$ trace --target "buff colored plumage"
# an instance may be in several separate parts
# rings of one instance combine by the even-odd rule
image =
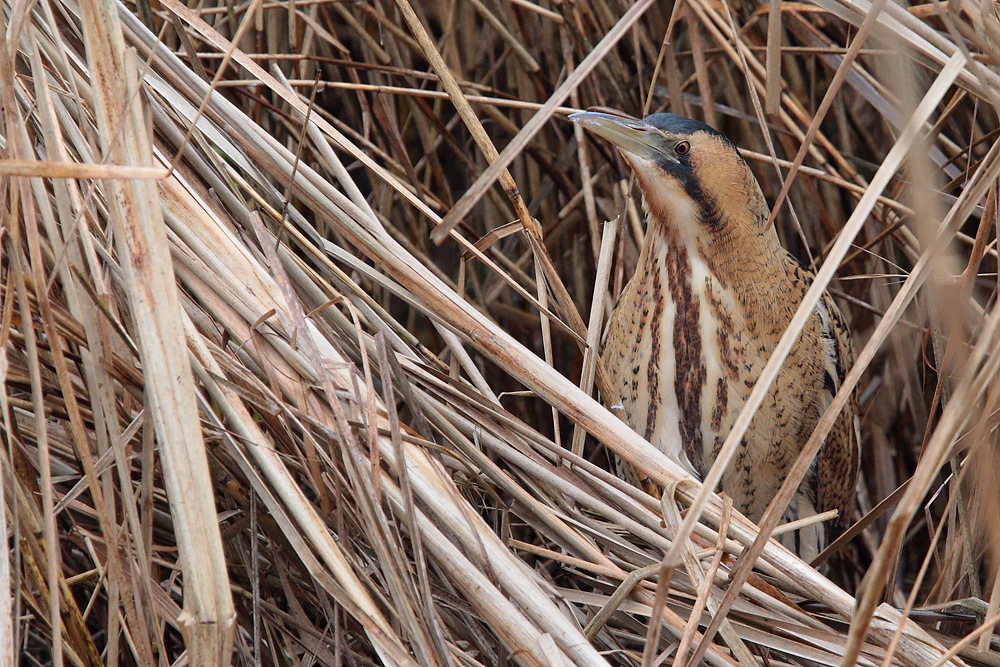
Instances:
[[[611,114],[587,112],[573,119],[617,146],[634,171],[647,215],[647,230],[635,275],[624,290],[606,328],[601,357],[617,395],[603,397],[607,404],[650,442],[699,477],[709,469],[763,368],[813,279],[780,245],[758,182],[732,142],[705,124],[670,114],[655,114],[641,121]],[[794,348],[754,419],[722,481],[722,490],[733,498],[735,507],[754,522],[760,519],[852,363],[853,355],[847,327],[834,301],[826,294]],[[791,520],[838,508],[842,522],[851,509],[858,472],[859,444],[856,401],[852,398],[818,455],[784,518]],[[826,527],[816,524],[782,539],[807,560],[826,544]]]

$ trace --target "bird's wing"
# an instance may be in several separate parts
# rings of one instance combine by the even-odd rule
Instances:
[[[816,459],[817,487],[816,509],[820,512],[836,509],[840,511],[839,523],[849,521],[848,513],[852,506],[858,477],[860,457],[860,428],[856,395],[852,393],[851,397],[839,415]],[[825,373],[819,408],[820,415],[826,410],[854,362],[854,353],[846,324],[838,308],[829,295],[825,295],[818,309],[822,323],[822,339],[825,355],[824,363]]]

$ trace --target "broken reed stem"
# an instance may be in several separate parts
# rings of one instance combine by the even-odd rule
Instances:
[[[189,559],[181,502],[168,475],[177,466],[157,418],[162,368],[194,368],[187,388],[199,407],[172,426],[208,442],[211,475],[198,484],[215,506],[201,517],[224,534],[226,575],[213,581],[238,611],[240,660],[268,661],[277,648],[322,664],[423,664],[473,656],[481,664],[606,664],[610,654],[651,663],[676,650],[679,664],[749,665],[760,648],[774,660],[840,664],[848,632],[794,606],[807,597],[850,619],[856,600],[773,542],[781,496],[758,531],[588,396],[607,381],[596,354],[605,306],[629,276],[644,230],[636,202],[598,238],[597,220],[615,218],[628,175],[604,149],[578,158],[575,132],[553,119],[566,103],[681,112],[712,121],[755,158],[798,170],[786,189],[802,219],[802,247],[827,257],[818,284],[840,272],[855,339],[869,341],[806,448],[813,452],[854,385],[866,401],[865,497],[876,508],[858,524],[868,528],[841,552],[901,568],[914,606],[968,597],[979,572],[996,570],[987,556],[952,565],[953,555],[977,553],[994,531],[958,478],[945,478],[937,495],[924,500],[945,459],[968,467],[995,425],[993,391],[975,425],[953,399],[940,416],[922,402],[924,307],[906,308],[927,291],[928,265],[971,216],[981,215],[976,236],[950,248],[965,265],[959,300],[978,324],[972,334],[941,332],[945,345],[981,345],[981,366],[947,379],[971,397],[983,392],[1000,356],[983,325],[995,321],[995,208],[979,206],[998,169],[991,71],[975,61],[993,53],[983,38],[994,24],[975,11],[888,6],[878,15],[865,0],[814,0],[821,13],[799,5],[723,8],[697,1],[671,32],[649,2],[622,8],[600,1],[544,7],[522,0],[450,7],[402,2],[398,10],[364,2],[333,7],[314,2],[190,8],[165,0],[147,19],[167,36],[160,42],[125,6],[117,5],[126,41],[151,59],[141,84],[108,93],[99,68],[87,72],[84,32],[54,16],[77,9],[47,4],[9,16],[18,40],[3,86],[7,145],[8,211],[26,212],[3,230],[0,261],[13,277],[3,295],[4,487],[14,504],[21,580],[11,610],[36,609],[19,646],[65,663],[176,661],[185,647],[176,634],[200,585]],[[906,124],[869,60],[896,55],[864,49],[850,24],[871,26],[871,39],[902,38],[939,80],[925,114],[930,158],[948,177],[943,195],[955,198],[933,241],[912,232],[916,200],[906,179],[888,174],[901,164],[889,128]],[[909,615],[882,604],[855,616],[852,640],[864,659],[926,666],[950,660],[994,661],[987,629],[974,633],[963,616],[945,616],[934,638]],[[123,232],[153,221],[160,211],[174,275],[163,279],[178,306],[166,331],[186,337],[170,367],[146,358],[151,325],[125,274],[134,269]],[[146,135],[131,155],[93,154],[90,137],[108,138],[93,100],[136,100],[118,142]],[[604,470],[607,447],[677,490],[663,506]],[[764,157],[759,114],[746,101],[748,85],[764,96],[774,155]],[[518,189],[517,222],[491,184],[498,178]],[[124,223],[116,202],[121,188],[137,194],[140,213]],[[903,497],[882,554],[877,516]],[[756,565],[777,590],[740,585]],[[562,449],[554,417],[574,424],[570,448]],[[856,570],[834,560],[830,568],[853,590]],[[969,606],[990,621],[1000,594]],[[260,43],[229,39],[252,20]],[[781,190],[781,175],[762,169],[765,192]],[[485,171],[471,170],[470,145],[488,157]],[[780,214],[774,221],[783,237],[799,231]],[[895,423],[931,433],[928,447]],[[949,518],[961,499],[969,501],[962,522]],[[294,86],[313,85],[316,108]],[[961,88],[944,100],[941,88],[953,79]],[[537,233],[508,233],[538,219]],[[662,577],[664,553],[680,556]],[[428,234],[456,246],[428,247]],[[901,534],[912,547],[895,558]],[[587,327],[576,308],[591,303]],[[855,233],[862,249],[843,254]],[[927,529],[911,521],[923,506]]]
[[[171,500],[181,562],[185,578],[184,614],[180,621],[190,658],[195,664],[228,665],[235,631],[235,616],[205,450],[195,400],[195,390],[182,329],[179,302],[156,185],[147,180],[111,180],[109,184],[109,214],[117,229],[116,238],[132,311],[139,330],[139,344],[157,437],[164,460],[163,471]],[[105,155],[112,164],[148,167],[152,164],[151,144],[139,103],[121,109],[121,101],[141,99],[128,93],[138,85],[134,63],[126,54],[116,7],[98,0],[86,0],[81,4],[88,47],[88,62],[101,86],[95,89],[97,122]]]

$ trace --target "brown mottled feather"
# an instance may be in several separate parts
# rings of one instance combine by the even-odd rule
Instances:
[[[609,406],[653,444],[694,474],[702,475],[712,466],[720,447],[813,279],[779,244],[775,230],[767,224],[769,209],[754,176],[733,145],[717,134],[701,131],[682,136],[665,134],[671,141],[690,141],[689,167],[696,186],[684,185],[674,173],[623,151],[636,172],[649,225],[635,276],[626,287],[608,322],[601,355],[617,395],[604,397]],[[854,360],[846,324],[832,299],[827,294],[804,329],[749,428],[721,484],[742,514],[759,521]],[[852,397],[827,439],[784,517],[788,521],[835,508],[846,521],[853,501],[859,458],[856,399]],[[782,538],[805,559],[813,556],[825,545],[826,528],[816,526]],[[633,471],[621,471],[635,483]]]
[[[857,397],[853,392],[847,405],[839,415],[827,439],[817,455],[817,476],[820,481],[817,490],[817,510],[822,512],[834,509],[839,511],[839,525],[845,525],[851,520],[850,513],[854,500],[854,489],[859,472],[860,460],[860,439]],[[835,365],[836,369],[836,386],[838,389],[854,363],[855,357],[847,326],[829,294],[823,298],[831,315],[836,349]],[[853,480],[849,485],[838,480]]]

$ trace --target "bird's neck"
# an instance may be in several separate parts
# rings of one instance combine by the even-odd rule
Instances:
[[[803,273],[780,244],[773,229],[764,229],[758,234],[713,234],[709,240],[705,234],[696,233],[693,224],[703,224],[702,221],[662,221],[650,219],[644,241],[637,274],[649,276],[655,273],[665,277],[674,299],[687,294],[698,295],[711,288],[731,308],[737,308],[745,321],[763,335],[772,330],[783,331],[808,285],[803,279]],[[729,221],[722,222],[734,229],[746,230],[750,226],[736,227]],[[747,216],[756,214],[748,209]],[[774,298],[761,298],[762,294]]]

